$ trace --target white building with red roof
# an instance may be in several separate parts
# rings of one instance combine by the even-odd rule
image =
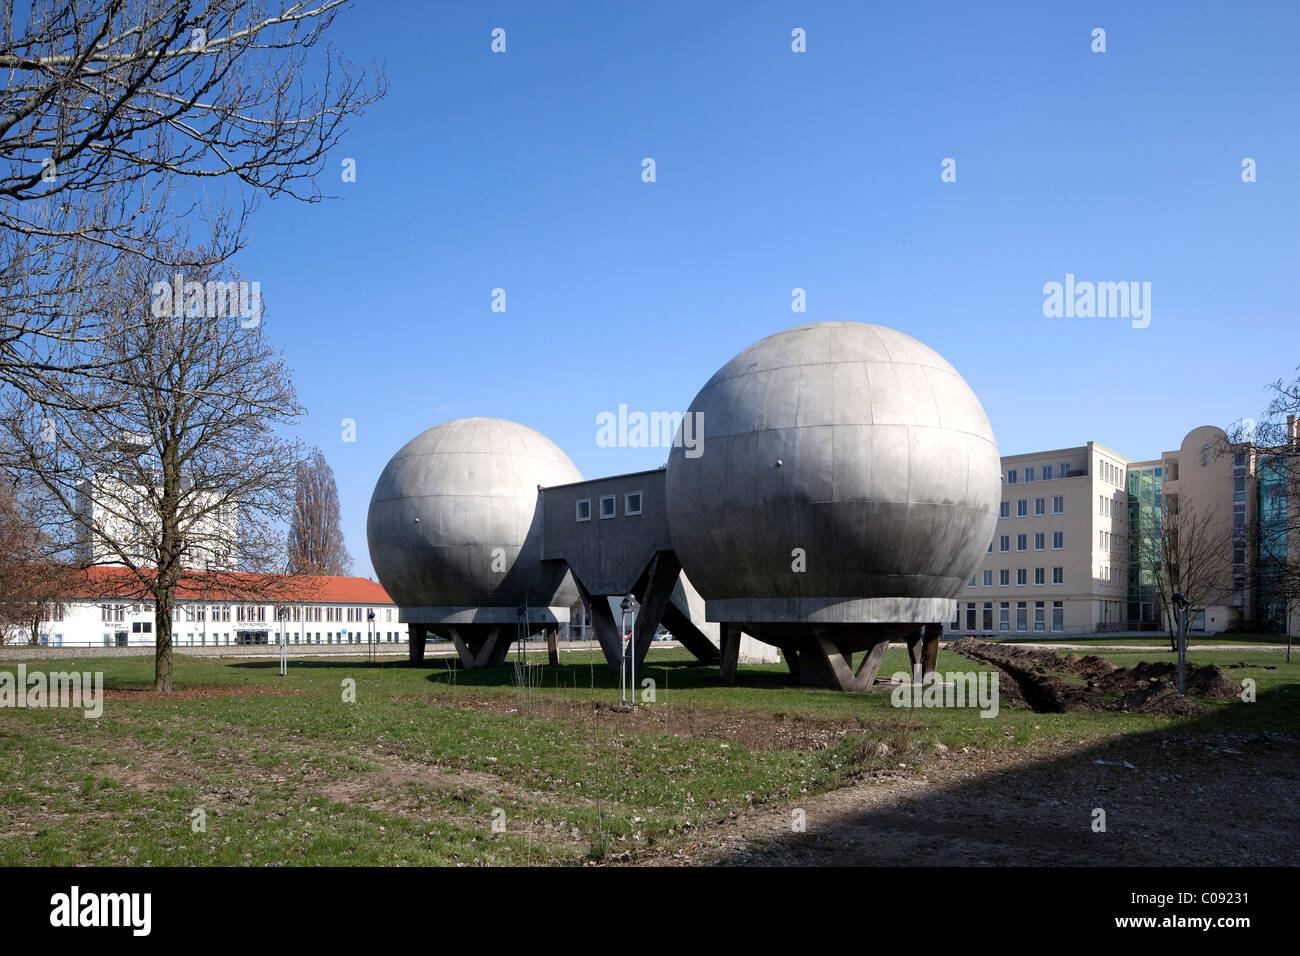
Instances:
[[[366,578],[334,576],[273,576],[236,572],[185,575],[178,586],[172,624],[173,645],[180,647],[278,643],[281,633],[289,644],[365,644],[372,630],[380,643],[406,643],[408,627],[398,620],[397,608],[381,585]],[[131,569],[119,566],[88,567],[82,574],[82,583],[62,605],[49,611],[41,625],[40,643],[52,646],[152,646],[155,641],[155,607],[147,591]]]

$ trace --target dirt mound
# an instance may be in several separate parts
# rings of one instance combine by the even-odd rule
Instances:
[[[1116,668],[1109,674],[1092,682],[1096,689],[1103,691],[1116,690],[1127,691],[1133,683],[1153,682],[1168,684],[1176,688],[1177,678],[1177,665],[1173,662],[1148,662],[1142,661],[1130,668]],[[1195,665],[1189,663],[1186,668],[1187,690],[1189,695],[1223,700],[1239,697],[1242,691],[1241,685],[1226,676],[1217,665]]]
[[[1225,700],[1239,697],[1243,689],[1216,665],[1186,664],[1188,697],[1177,693],[1177,665],[1171,662],[1140,662],[1130,668],[1116,666],[1095,655],[1063,655],[1049,649],[1013,647],[988,643],[974,638],[962,638],[949,647],[977,662],[996,667],[1031,708],[1042,713],[1087,710],[1114,710],[1170,716],[1197,714],[1205,708],[1191,697]]]

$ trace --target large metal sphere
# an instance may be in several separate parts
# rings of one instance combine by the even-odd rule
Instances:
[[[863,323],[829,322],[802,326],[771,335],[737,355],[712,377],[689,406],[703,439],[696,458],[686,446],[672,448],[666,474],[666,506],[672,539],[683,569],[710,605],[710,620],[800,620],[809,608],[831,609],[825,620],[888,620],[890,598],[956,598],[978,566],[993,535],[1000,496],[1000,459],[991,426],[975,394],[952,366],[933,350],[901,332]],[[855,599],[874,599],[866,618],[853,615],[870,602]]]
[[[489,418],[469,418],[450,421],[426,430],[406,444],[388,463],[375,486],[368,512],[367,535],[371,559],[380,582],[400,608],[518,607],[526,602],[532,607],[567,606],[577,600],[577,593],[563,565],[541,562],[541,515],[538,506],[538,486],[581,481],[580,473],[563,451],[539,432],[511,421]]]

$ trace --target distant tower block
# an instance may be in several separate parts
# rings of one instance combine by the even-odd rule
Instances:
[[[422,661],[427,631],[454,641],[465,667],[500,666],[517,632],[519,607],[527,604],[529,628],[553,630],[570,619],[568,609],[579,596],[563,563],[542,563],[538,486],[582,480],[571,460],[545,436],[523,425],[495,418],[469,418],[450,421],[426,430],[406,444],[385,467],[374,489],[368,513],[367,539],[377,578],[399,606],[399,618],[409,625],[412,662]]]
[[[1000,496],[1000,460],[991,426],[975,394],[951,365],[933,350],[899,331],[862,323],[834,322],[801,326],[770,336],[738,354],[711,378],[689,407],[703,433],[702,453],[693,458],[674,446],[666,468],[665,495],[672,547],[683,569],[705,600],[706,618],[720,624],[723,679],[734,679],[740,631],[781,648],[792,673],[803,683],[849,690],[870,688],[889,639],[908,639],[915,664],[932,670],[943,621],[985,553],[995,527]],[[856,671],[851,666],[853,652],[869,651]]]

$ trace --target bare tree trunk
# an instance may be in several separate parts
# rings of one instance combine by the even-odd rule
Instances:
[[[164,599],[156,602],[155,625],[155,679],[154,690],[158,693],[170,693],[172,689],[172,626],[173,604],[170,593]]]

